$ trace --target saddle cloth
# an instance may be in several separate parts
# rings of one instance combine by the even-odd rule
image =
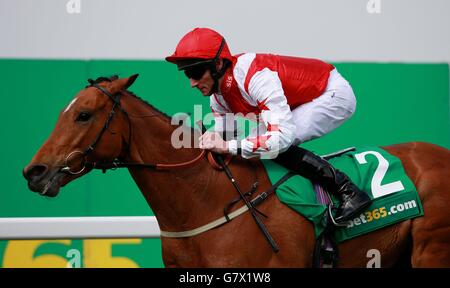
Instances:
[[[367,193],[374,201],[367,209],[350,221],[346,227],[335,227],[334,232],[334,240],[338,243],[408,219],[423,216],[423,208],[415,186],[406,174],[400,160],[379,147],[359,147],[354,150],[329,160],[334,167],[346,173],[359,188]],[[280,201],[310,220],[314,225],[316,238],[320,236],[327,226],[327,205],[323,204],[323,195],[316,194],[313,184],[305,178],[295,175],[279,186],[276,190],[276,194]],[[276,183],[289,170],[269,160],[262,160],[267,172],[272,183]],[[336,208],[339,204],[338,199],[332,195],[332,200]]]

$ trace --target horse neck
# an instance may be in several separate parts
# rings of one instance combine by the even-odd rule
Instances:
[[[163,171],[154,171],[143,168],[129,168],[130,173],[149,204],[158,220],[161,230],[184,230],[193,226],[200,216],[199,214],[205,213],[209,209],[217,210],[218,205],[223,205],[223,201],[209,194],[209,182],[212,171],[206,159],[202,159],[188,167]],[[125,162],[140,163],[155,163],[166,164],[179,163],[191,160],[198,156],[201,150],[190,148],[175,149],[171,143],[171,136],[176,127],[171,124],[169,118],[149,105],[134,97],[128,95],[124,108],[130,115],[132,133],[129,153],[124,158]],[[143,116],[154,115],[158,116],[146,117],[134,117],[138,115]]]

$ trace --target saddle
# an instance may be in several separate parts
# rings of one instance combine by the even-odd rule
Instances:
[[[373,147],[367,147],[349,148],[321,157],[329,161],[333,166],[347,174],[358,187],[365,192],[372,200],[372,204],[358,215],[351,219],[342,226],[337,226],[332,215],[339,202],[333,194],[329,193],[319,183],[312,183],[307,179],[297,175],[279,186],[276,194],[280,201],[299,213],[314,224],[316,243],[314,258],[314,267],[336,267],[338,260],[337,244],[402,221],[423,215],[423,208],[416,188],[411,180],[406,174],[400,159],[381,148]],[[263,162],[273,184],[287,170],[283,167],[274,165],[268,161]]]
[[[333,166],[347,174],[360,189],[367,192],[373,201],[360,215],[356,216],[343,225],[337,226],[334,220],[334,211],[340,202],[318,183],[312,183],[307,179],[281,166],[270,160],[262,160],[273,186],[255,197],[251,198],[257,187],[258,183],[256,181],[248,192],[239,191],[240,195],[227,204],[224,209],[224,218],[227,222],[231,221],[229,214],[231,207],[239,201],[244,200],[255,219],[259,224],[256,213],[265,217],[256,207],[272,194],[276,194],[280,201],[313,223],[316,241],[313,261],[314,267],[336,267],[338,260],[338,243],[357,237],[396,223],[423,215],[423,208],[416,188],[411,180],[406,174],[400,160],[379,147],[353,147],[322,156],[325,160],[329,160]],[[218,163],[213,153],[208,159],[215,161],[218,166],[222,166],[232,182],[237,185],[223,159]],[[267,230],[264,226],[260,225],[261,230],[264,234],[276,253],[279,249]]]

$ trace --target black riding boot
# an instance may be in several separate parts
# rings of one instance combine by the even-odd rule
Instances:
[[[336,214],[334,218],[337,223],[342,223],[351,219],[372,203],[372,201],[369,196],[355,185],[345,173],[333,168],[329,162],[317,155],[305,149],[295,146],[291,146],[288,150],[280,154],[274,161],[308,179],[322,184],[328,191],[339,197],[341,203],[337,210]]]

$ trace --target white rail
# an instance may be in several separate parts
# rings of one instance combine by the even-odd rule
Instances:
[[[109,238],[160,238],[160,230],[157,222],[155,216],[133,216],[131,217],[41,217],[19,218],[0,218],[0,239],[7,240],[32,239],[86,239]]]

